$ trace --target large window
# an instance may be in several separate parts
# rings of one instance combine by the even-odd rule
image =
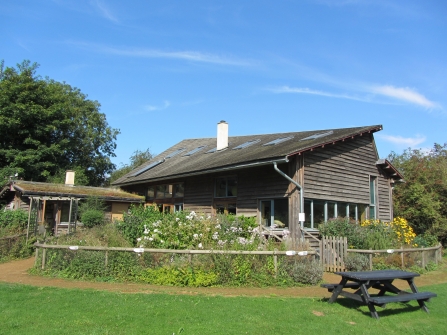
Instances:
[[[222,178],[217,178],[215,184],[215,198],[236,197],[237,195],[237,179],[234,177],[224,177]]]
[[[369,214],[369,219],[376,219],[376,177],[372,176],[370,176],[370,195]]]
[[[236,209],[237,207],[235,202],[225,201],[216,201],[214,205],[216,215],[217,214],[227,214],[225,215],[231,214],[236,215]]]
[[[261,223],[265,226],[274,229],[283,229],[288,227],[288,199],[271,199],[267,200],[260,200]]]
[[[341,202],[337,202],[320,200],[306,199],[304,205],[305,220],[304,225],[305,228],[313,229],[317,229],[318,225],[333,218],[340,217],[347,217],[358,222],[364,221],[366,218],[366,211],[368,207],[366,204],[360,204]]]
[[[159,199],[182,198],[184,197],[184,183],[177,183],[175,184],[165,184],[153,186],[149,186],[146,193],[146,199],[148,200]]]

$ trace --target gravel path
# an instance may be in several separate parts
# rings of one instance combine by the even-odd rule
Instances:
[[[237,296],[271,296],[294,297],[314,297],[321,298],[330,296],[326,289],[316,286],[311,287],[283,288],[272,287],[264,288],[192,288],[150,285],[146,284],[126,283],[114,283],[92,282],[35,276],[28,274],[28,270],[34,265],[34,258],[21,260],[0,264],[0,282],[15,283],[36,286],[45,286],[65,288],[72,288],[102,290],[125,293],[156,293],[179,294],[202,295]],[[434,271],[416,278],[416,285],[420,287],[428,285],[443,283],[447,283],[447,278],[446,271]],[[335,283],[340,281],[340,276],[329,273],[325,273],[323,278],[324,282],[331,283]],[[398,280],[395,285],[404,289],[408,289],[408,285],[404,282],[400,285]]]

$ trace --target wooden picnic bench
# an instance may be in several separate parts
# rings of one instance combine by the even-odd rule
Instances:
[[[399,270],[380,270],[378,271],[346,272],[334,272],[342,277],[340,284],[322,284],[321,286],[328,289],[332,294],[329,303],[335,302],[339,295],[361,302],[367,305],[373,318],[379,319],[375,306],[379,306],[383,308],[389,303],[400,302],[408,302],[412,300],[416,300],[421,308],[428,313],[429,311],[425,303],[429,299],[438,296],[434,293],[430,292],[419,292],[414,282],[414,278],[420,274]],[[409,285],[411,292],[398,289],[392,282],[397,279],[405,280]],[[367,291],[371,288],[379,290],[378,294],[372,295]],[[384,295],[391,292],[394,295]],[[347,288],[355,291],[346,291]]]

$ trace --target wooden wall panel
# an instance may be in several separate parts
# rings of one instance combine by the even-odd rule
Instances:
[[[365,204],[369,204],[369,175],[376,176],[378,181],[378,193],[379,217],[384,220],[391,220],[391,204],[389,182],[385,177],[378,169],[375,163],[378,159],[373,141],[371,136],[364,136],[320,148],[313,151],[304,153],[304,194],[305,198],[328,200]]]

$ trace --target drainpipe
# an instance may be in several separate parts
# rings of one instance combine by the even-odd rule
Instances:
[[[303,193],[303,189],[301,185],[297,182],[291,178],[279,169],[276,162],[273,162],[274,168],[278,173],[298,187],[298,188],[300,192],[300,211],[303,212],[304,198]],[[305,222],[301,221],[300,222],[301,229],[303,229],[304,225],[304,223]],[[289,160],[285,161],[288,162],[288,161]]]

